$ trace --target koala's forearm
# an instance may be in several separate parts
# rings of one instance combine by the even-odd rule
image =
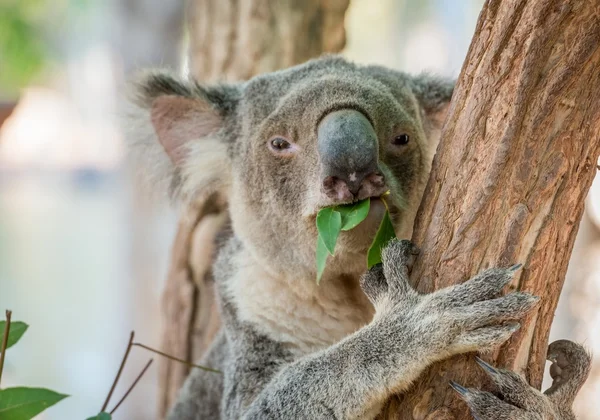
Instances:
[[[339,419],[374,418],[387,397],[406,388],[431,363],[456,354],[491,348],[505,341],[519,326],[506,321],[524,316],[535,304],[537,298],[523,293],[514,293],[497,298],[498,293],[510,281],[515,268],[486,270],[465,283],[427,295],[420,295],[410,287],[406,262],[414,252],[412,244],[406,241],[396,241],[387,247],[383,256],[383,266],[376,266],[361,278],[361,286],[375,307],[376,313],[372,323],[331,347],[297,361],[279,371],[251,403],[245,414],[245,419],[309,418],[313,419],[332,418]]]
[[[379,322],[365,327],[341,342],[325,350],[305,357],[283,368],[266,386],[248,408],[243,418],[248,420],[261,419],[299,418],[322,419],[366,419],[375,417],[388,396],[408,386],[425,367],[425,362],[414,356],[415,352],[406,346],[402,351],[402,341],[400,333],[386,334],[386,326]]]

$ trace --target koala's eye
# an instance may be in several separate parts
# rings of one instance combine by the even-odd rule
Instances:
[[[268,145],[270,152],[277,156],[282,157],[291,157],[298,153],[300,149],[297,144],[294,143],[281,136],[275,136],[268,141]]]
[[[282,151],[290,148],[291,146],[289,142],[283,138],[279,137],[274,137],[276,138],[271,139],[270,144],[272,149],[276,151]]]
[[[395,136],[393,140],[392,139],[392,144],[397,145],[405,145],[409,143],[410,138],[408,134],[402,134]]]

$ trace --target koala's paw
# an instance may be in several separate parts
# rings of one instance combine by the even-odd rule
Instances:
[[[582,346],[569,341],[561,340],[551,344],[548,353],[548,359],[554,362],[550,371],[554,381],[552,385],[544,394],[530,386],[522,377],[511,371],[495,368],[477,357],[477,362],[490,377],[496,388],[496,393],[486,392],[467,388],[451,381],[451,385],[467,403],[474,417],[480,420],[505,419],[524,420],[534,419],[553,420],[568,420],[575,419],[571,407],[577,393],[587,378],[590,368],[591,358]]]
[[[560,401],[564,404],[571,405],[577,393],[588,377],[591,367],[591,356],[581,345],[567,340],[559,340],[550,344],[547,353],[547,360],[551,361],[550,374],[553,380],[553,385],[544,393],[556,401]]]
[[[367,296],[375,303],[387,293],[391,293],[398,297],[398,295],[410,295],[415,293],[409,284],[408,272],[414,262],[415,257],[419,252],[418,248],[410,241],[406,240],[394,240],[383,250],[383,257],[384,263],[373,266],[361,279],[361,287]]]
[[[419,294],[409,284],[408,268],[418,251],[409,241],[393,240],[383,252],[383,264],[373,268],[363,276],[361,283],[364,291],[374,304],[377,312],[405,337],[415,337],[413,344],[429,360],[439,360],[457,354],[473,351],[487,350],[503,343],[519,328],[518,320],[528,313],[536,304],[539,299],[529,294],[517,292],[500,296],[501,291],[510,281],[520,265],[504,269],[492,269],[486,270],[464,283],[443,289],[427,295]]]

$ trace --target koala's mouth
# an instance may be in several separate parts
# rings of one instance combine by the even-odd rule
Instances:
[[[358,196],[351,199],[343,200],[325,200],[319,203],[310,210],[304,213],[307,217],[315,218],[318,212],[326,208],[355,204],[361,201],[368,199],[370,200],[370,208],[376,210],[380,207],[385,209],[391,204],[390,199],[385,197],[390,197],[390,193],[387,189],[383,192],[377,192],[379,193],[358,198]]]
[[[363,200],[370,199],[373,208],[392,206],[394,201],[390,193],[390,189],[385,182],[375,184],[371,183],[367,183],[366,188],[364,185],[356,191],[352,191],[348,194],[342,190],[342,194],[332,194],[332,191],[327,191],[322,187],[319,192],[314,191],[308,195],[307,205],[302,212],[302,216],[309,219],[314,220],[319,212],[324,209],[339,206],[354,204]]]
[[[349,204],[371,198],[379,198],[389,190],[386,184],[384,176],[377,171],[365,176],[354,172],[346,176],[328,176],[323,180],[321,188],[321,194],[331,203],[330,205]]]
[[[369,199],[371,203],[376,202],[381,202],[386,199],[384,198],[390,195],[390,190],[386,185],[382,183],[376,187],[368,186],[368,188],[362,188],[356,194],[352,194],[352,198],[344,200],[340,200],[332,205],[345,205],[358,203],[358,202]]]

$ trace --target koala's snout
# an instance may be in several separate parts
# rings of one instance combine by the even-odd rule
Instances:
[[[385,180],[378,167],[378,138],[370,122],[361,112],[350,109],[344,109],[327,114],[320,123],[318,127],[318,149],[321,167],[322,190],[327,197],[337,202],[344,202],[382,195],[385,191]]]

